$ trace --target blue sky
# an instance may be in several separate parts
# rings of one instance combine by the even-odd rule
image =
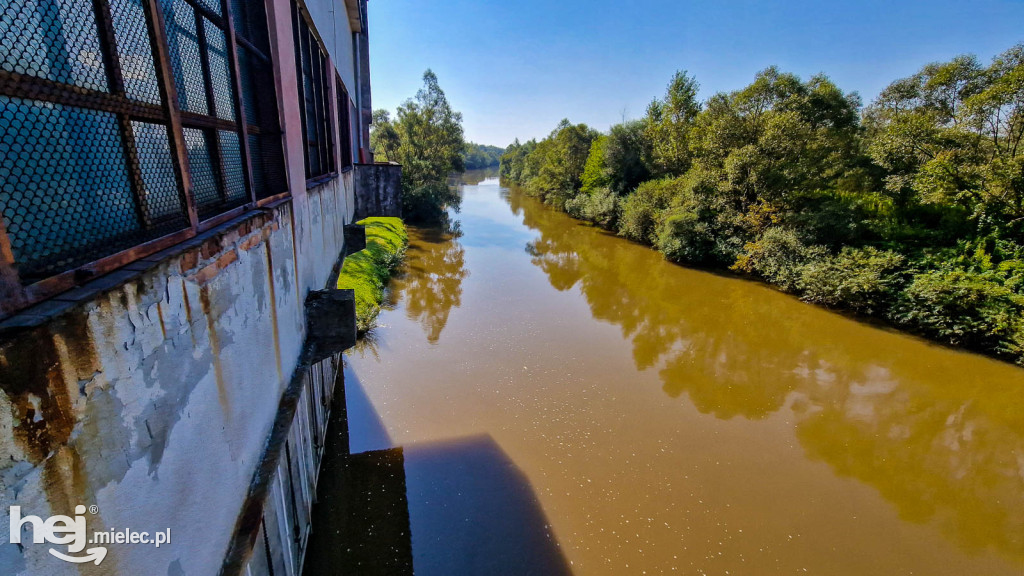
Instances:
[[[563,117],[603,130],[620,120],[641,117],[652,98],[661,95],[674,70],[686,69],[700,81],[702,100],[719,91],[730,91],[748,85],[757,71],[773,64],[804,77],[823,71],[845,91],[858,91],[866,104],[892,80],[914,74],[923,64],[973,52],[984,62],[1024,39],[1024,0],[813,1],[769,2],[723,0],[702,2],[658,0],[519,0],[511,2],[456,0],[369,0],[371,67],[374,107],[392,110],[418,89],[424,69],[433,69],[453,106],[463,113],[467,140],[503,146],[515,139],[543,138]]]

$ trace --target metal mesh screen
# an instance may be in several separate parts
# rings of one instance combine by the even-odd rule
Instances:
[[[273,78],[266,70],[259,59],[248,50],[241,47],[238,51],[239,74],[241,78],[243,106],[245,110],[245,121],[251,125],[261,126],[262,122],[261,104],[259,100],[260,92],[260,85],[265,82],[272,82]]]
[[[212,12],[218,16],[222,16],[221,9],[221,5],[219,0],[199,0],[199,2],[203,7]]]
[[[296,47],[296,56],[303,124],[305,148],[306,174],[307,178],[313,178],[327,174],[334,170],[333,136],[331,129],[326,69],[326,54],[297,5],[293,4],[293,12]]]
[[[130,250],[155,239],[162,246],[216,223],[203,220],[287,190],[266,16],[262,0],[229,0],[238,29],[236,35],[224,29],[227,21],[220,0],[0,0],[0,265],[0,282],[15,282],[16,287],[0,286],[0,293],[17,295],[23,302],[46,296],[46,290],[29,293],[24,288],[54,276],[61,276],[51,287],[68,286],[69,271],[88,265],[92,271],[107,271],[146,252]],[[181,118],[181,133],[171,131],[174,116]],[[12,310],[0,301],[0,318]],[[154,24],[162,11],[163,30]]]
[[[219,204],[222,200],[219,171],[216,167],[211,151],[216,151],[216,145],[210,131],[194,128],[184,128],[183,132],[187,149],[193,194],[201,215],[209,214],[211,208]]]
[[[159,88],[143,7],[140,0],[111,0],[110,7],[125,91],[128,98],[157,105],[161,104]]]
[[[250,134],[249,139],[254,186],[258,198],[265,198],[287,191],[287,174],[284,167],[283,158],[283,145],[279,134],[264,134],[254,135]]]
[[[221,119],[235,121],[235,114],[233,82],[228,62],[225,36],[224,32],[205,19],[204,28],[206,32],[206,38],[209,48],[208,52],[211,87],[214,98],[216,114]]]
[[[238,52],[239,73],[242,87],[241,91],[245,116],[249,131],[250,160],[252,164],[253,188],[257,198],[265,198],[287,191],[287,183],[281,139],[281,130],[278,123],[277,100],[274,88],[274,80],[269,62],[262,54],[249,48],[239,47]]]
[[[99,91],[106,91],[108,87],[106,73],[103,66],[94,10],[91,3],[71,0],[8,0],[3,3],[3,16],[0,20],[0,60],[5,70]]]
[[[268,28],[266,16],[261,0],[231,0],[231,6],[234,16],[237,34],[249,42],[254,49],[265,55],[269,53],[269,47]]]
[[[146,214],[133,189],[117,115],[107,112],[0,96],[0,203],[6,228],[22,280],[38,279],[90,261],[182,227],[185,221],[180,203],[175,203],[178,186],[173,174],[161,174],[159,165],[171,162],[166,142],[156,143],[147,138],[143,147],[149,194],[160,207],[159,213]],[[145,228],[142,219],[158,215],[161,225]]]
[[[225,202],[233,207],[244,203],[247,199],[245,184],[245,171],[238,134],[234,132],[221,130],[218,134],[224,172],[225,188]]]
[[[134,121],[132,127],[135,140],[136,154],[141,173],[144,192],[144,199],[149,219],[151,223],[165,227],[165,223],[174,222],[176,226],[182,226],[186,224],[182,208],[181,197],[179,193],[180,186],[172,161],[167,127],[163,125]]]
[[[185,0],[162,0],[167,39],[180,110],[201,114],[208,114],[209,110],[202,66],[195,11]]]
[[[340,153],[341,159],[341,169],[347,168],[353,166],[353,157],[352,134],[350,106],[348,93],[340,77],[336,77],[337,107],[339,118],[339,140],[341,147]]]

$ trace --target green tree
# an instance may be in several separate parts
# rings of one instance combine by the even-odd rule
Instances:
[[[463,138],[462,115],[452,109],[434,73],[428,69],[423,76],[424,84],[413,99],[409,99],[399,106],[393,126],[399,137],[399,144],[393,159],[403,165],[403,211],[407,219],[418,220],[435,220],[442,217],[447,206],[458,206],[459,195],[446,184],[448,174],[464,170],[462,152],[465,146]]]
[[[471,142],[467,142],[462,153],[463,164],[466,170],[482,169],[499,166],[501,156],[504,154],[505,150],[499,147],[479,144]]]
[[[536,175],[529,180],[528,186],[535,191],[547,202],[564,209],[564,201],[575,195],[581,187],[583,171],[593,140],[599,136],[597,132],[583,124],[574,125],[565,118],[548,138],[540,142],[530,155],[538,164]]]
[[[912,77],[893,82],[868,110],[867,117],[874,134],[870,148],[871,157],[889,172],[885,180],[885,188],[900,208],[909,212],[921,205],[931,206],[948,214],[958,209],[975,225],[978,233],[984,233],[1001,224],[1019,229],[1024,217],[1024,155],[1020,146],[1024,133],[1024,45],[1017,45],[994,59],[990,66],[984,68],[974,56],[959,56],[948,62],[929,64]]]
[[[643,123],[638,120],[612,126],[604,144],[604,156],[608,185],[615,194],[622,196],[634,190],[642,182],[650,177],[649,165],[651,156],[651,148],[646,136]]]
[[[391,121],[389,111],[381,109],[373,111],[370,135],[371,146],[378,160],[389,162],[397,160],[397,153],[401,143],[400,136]]]
[[[581,179],[581,193],[589,195],[599,189],[607,187],[609,183],[607,172],[607,165],[605,159],[605,146],[608,139],[607,135],[600,135],[592,141],[591,148],[584,166],[584,170]]]
[[[691,157],[688,135],[701,108],[697,100],[699,85],[696,80],[685,71],[677,71],[668,85],[665,97],[660,100],[656,99],[649,106],[643,124],[646,140],[651,143],[650,160],[655,176],[680,176],[690,167]]]

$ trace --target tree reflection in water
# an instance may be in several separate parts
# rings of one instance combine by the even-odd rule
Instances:
[[[836,473],[870,484],[895,505],[905,520],[936,523],[945,535],[971,551],[989,548],[1024,563],[1024,370],[994,361],[926,344],[907,336],[870,328],[748,282],[667,265],[658,254],[572,220],[516,192],[505,196],[515,214],[540,235],[525,248],[554,288],[564,291],[578,286],[595,318],[614,323],[631,343],[637,369],[658,369],[665,393],[674,398],[686,394],[697,409],[718,418],[766,419],[785,408],[792,410],[796,434],[809,457],[828,463]]]
[[[457,240],[462,234],[457,220],[442,227],[428,228],[410,228],[410,243],[403,272],[392,284],[392,302],[403,302],[407,317],[421,324],[430,343],[438,343],[452,308],[461,306],[462,284],[469,273],[465,266],[465,250]]]

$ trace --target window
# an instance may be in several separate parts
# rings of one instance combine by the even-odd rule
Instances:
[[[337,94],[337,107],[339,118],[339,140],[341,148],[341,169],[344,170],[352,167],[354,162],[353,153],[354,148],[352,137],[354,133],[351,122],[351,108],[349,96],[340,76],[336,78]]]
[[[285,190],[283,158],[273,82],[254,77],[254,70],[271,75],[264,0],[99,0],[76,2],[57,0],[8,0],[0,5],[0,295],[0,317],[74,285],[77,279],[105,272],[180,241],[216,224],[226,213]]]
[[[306,178],[313,179],[335,172],[335,163],[331,127],[327,75],[327,59],[325,51],[306,18],[297,4],[293,3],[293,19],[296,47],[296,62],[298,78],[299,101],[303,128]]]
[[[278,106],[268,33],[268,26],[262,0],[231,0],[238,45],[237,56],[253,184],[256,198],[263,199],[287,192],[287,180],[284,162],[282,132],[279,120]]]

